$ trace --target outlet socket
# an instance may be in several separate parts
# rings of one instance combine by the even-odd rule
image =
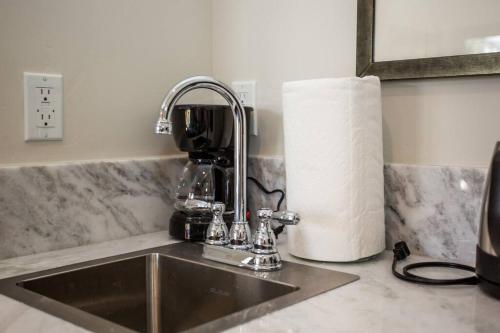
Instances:
[[[250,118],[249,131],[250,134],[256,136],[258,135],[258,111],[256,107],[256,81],[232,81],[232,87],[236,94],[239,99],[244,106],[252,107],[253,111]]]
[[[24,72],[24,105],[25,127],[25,141],[54,140],[63,140],[63,92],[62,75],[58,74],[28,73]]]

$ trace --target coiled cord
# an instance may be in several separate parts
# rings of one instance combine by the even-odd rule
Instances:
[[[405,242],[401,241],[396,243],[393,250],[394,256],[392,267],[392,271],[393,275],[400,279],[405,281],[419,284],[430,285],[475,285],[479,283],[477,276],[473,276],[455,279],[437,279],[429,278],[410,273],[410,270],[427,267],[448,268],[475,272],[475,268],[470,266],[456,263],[444,262],[423,262],[410,264],[403,267],[403,273],[399,273],[397,270],[397,262],[403,260],[411,254],[409,249]]]

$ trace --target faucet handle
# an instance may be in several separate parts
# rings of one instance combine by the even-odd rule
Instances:
[[[184,200],[177,200],[174,205],[175,208],[182,211],[189,212],[198,212],[202,211],[205,212],[209,212],[212,210],[212,206],[213,204],[209,202],[197,199],[186,199]]]
[[[262,208],[257,211],[258,221],[258,226],[254,234],[253,241],[253,247],[252,252],[259,254],[270,254],[277,253],[276,242],[276,238],[274,233],[271,227],[271,221],[273,213],[273,210],[268,208]]]
[[[225,204],[221,202],[216,202],[211,205],[211,210],[214,216],[214,218],[222,218],[222,216],[225,211]]]
[[[227,245],[229,242],[228,233],[228,229],[223,219],[223,214],[225,210],[225,204],[220,202],[216,202],[211,205],[211,210],[213,214],[213,218],[207,230],[205,241],[206,244],[215,245]]]
[[[287,225],[295,225],[299,223],[300,222],[300,218],[299,214],[291,211],[278,211],[276,212],[272,212],[272,219],[282,224]]]
[[[257,210],[257,217],[260,219],[268,219],[272,218],[273,214],[273,210],[269,208],[260,208],[262,209]]]

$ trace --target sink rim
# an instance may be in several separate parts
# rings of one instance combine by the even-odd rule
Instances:
[[[181,242],[112,256],[39,271],[6,278],[0,280],[0,293],[49,314],[88,330],[100,332],[136,332],[130,329],[67,304],[60,302],[27,289],[20,285],[24,282],[87,268],[155,254],[172,258],[197,265],[200,265],[254,278],[292,287],[299,288],[294,291],[197,326],[183,332],[217,332],[260,317],[269,313],[300,302],[317,295],[355,281],[360,278],[356,275],[285,261],[281,270],[272,272],[257,272],[237,267],[211,261],[202,257],[203,245],[197,243]]]

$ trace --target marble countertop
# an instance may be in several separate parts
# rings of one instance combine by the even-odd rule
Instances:
[[[385,252],[373,260],[361,263],[341,264],[322,263],[300,260],[287,254],[285,241],[280,237],[280,251],[284,259],[330,269],[356,274],[360,276],[360,280],[228,330],[228,332],[240,333],[260,331],[265,332],[406,332],[500,332],[500,302],[485,295],[475,286],[433,287],[416,285],[397,280],[391,273],[390,268],[392,257],[390,252]],[[175,242],[164,231],[112,241],[0,261],[0,278],[8,277],[143,249],[164,245]],[[0,332],[86,332],[81,328],[4,296],[0,294]],[[425,257],[416,257],[412,260],[421,260]]]

